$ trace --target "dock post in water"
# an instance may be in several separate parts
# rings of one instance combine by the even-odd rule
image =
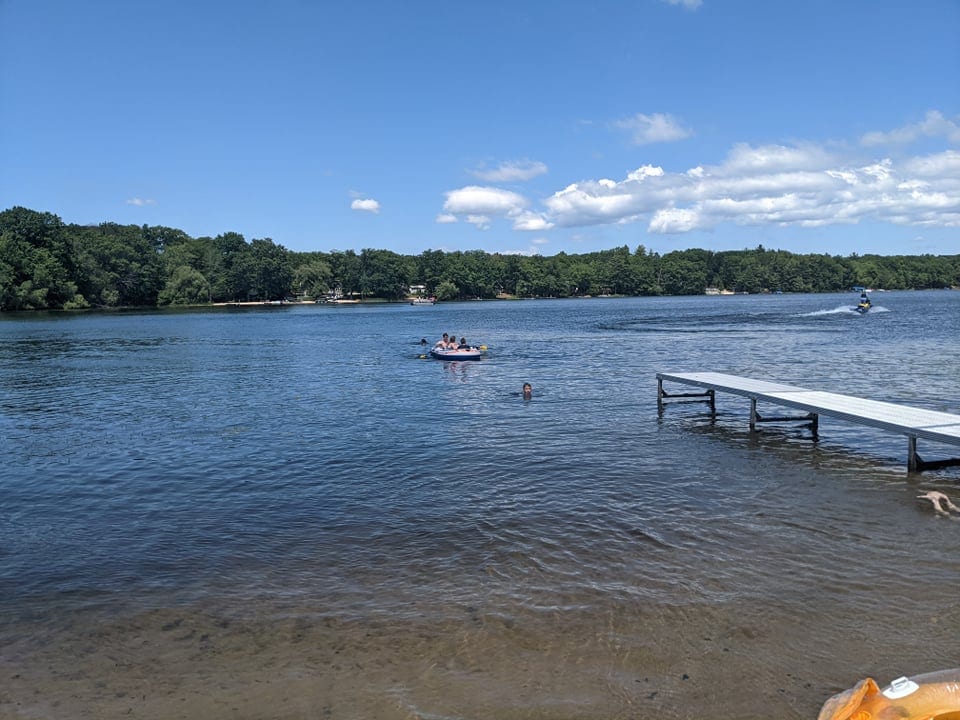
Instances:
[[[662,417],[664,410],[664,400],[682,398],[686,399],[679,402],[705,402],[709,404],[710,408],[711,417],[716,418],[715,392],[713,389],[709,389],[702,393],[667,393],[663,388],[663,379],[658,375],[658,416]]]
[[[755,432],[757,423],[766,422],[794,422],[807,423],[811,431],[814,439],[818,439],[819,416],[815,413],[809,413],[797,416],[762,416],[757,410],[757,398],[751,398],[750,421],[750,428],[751,432]]]

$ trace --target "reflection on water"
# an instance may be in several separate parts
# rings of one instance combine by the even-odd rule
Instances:
[[[718,395],[718,418],[711,421],[697,405],[671,406],[657,418],[655,372],[717,370],[960,413],[960,293],[886,293],[882,313],[842,313],[849,296],[665,298],[341,308],[291,307],[240,312],[4,317],[0,322],[0,417],[5,463],[0,469],[0,670],[13,684],[0,698],[0,717],[69,717],[577,717],[811,717],[825,698],[868,674],[885,680],[957,664],[951,632],[960,620],[958,521],[936,516],[915,497],[922,488],[957,494],[956,469],[906,476],[904,438],[823,419],[817,444],[801,426],[765,427],[757,436],[747,432],[745,399]],[[422,359],[419,339],[454,330],[490,348],[480,362],[451,363]],[[527,380],[536,388],[531,402],[518,395]]]

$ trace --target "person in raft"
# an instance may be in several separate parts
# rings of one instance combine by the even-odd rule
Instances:
[[[456,334],[443,333],[442,338],[435,344],[434,348],[440,350],[458,350],[458,344]]]

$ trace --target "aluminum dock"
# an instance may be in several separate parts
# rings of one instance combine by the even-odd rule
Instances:
[[[663,416],[665,402],[674,400],[683,401],[695,400],[709,403],[711,416],[716,416],[715,392],[726,392],[750,398],[750,430],[755,431],[758,422],[801,421],[809,424],[815,438],[819,435],[819,415],[886,430],[908,436],[908,471],[913,472],[956,465],[960,465],[960,458],[924,462],[917,453],[917,438],[960,447],[960,415],[911,407],[894,403],[873,400],[715,372],[693,372],[689,373],[657,373],[658,387],[658,415]],[[786,417],[761,416],[757,411],[757,401],[765,402],[805,412],[807,415]],[[703,388],[703,393],[668,393],[663,386],[665,381]]]

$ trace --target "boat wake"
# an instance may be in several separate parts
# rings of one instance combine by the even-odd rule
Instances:
[[[835,308],[819,310],[805,313],[800,313],[798,317],[811,317],[827,315],[860,315],[855,306],[845,305],[841,305]],[[890,312],[890,310],[881,306],[873,305],[867,314],[881,313]]]

